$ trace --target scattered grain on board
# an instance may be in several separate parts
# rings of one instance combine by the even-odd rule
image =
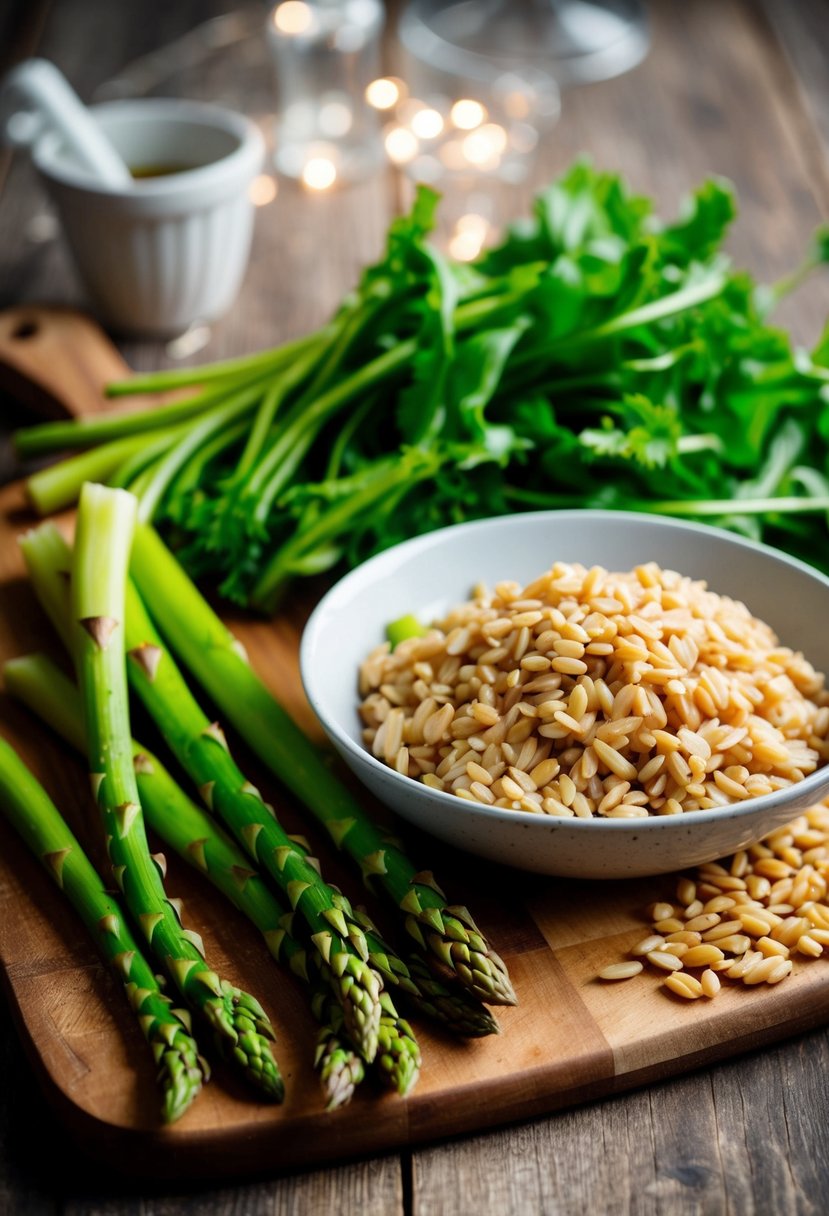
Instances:
[[[360,669],[360,688],[364,743],[380,761],[427,785],[490,806],[563,817],[639,818],[720,807],[791,786],[829,760],[829,697],[822,677],[801,654],[780,645],[773,631],[739,602],[713,593],[704,584],[650,563],[625,574],[560,562],[525,588],[511,582],[498,583],[493,592],[481,588],[423,635],[372,651]],[[732,874],[706,869],[699,891],[687,882],[677,897],[680,910],[712,894],[746,890],[745,859]],[[790,866],[783,854],[753,868],[753,875],[772,884],[788,877]]]
[[[829,957],[829,807],[820,804],[760,842],[723,861],[700,866],[694,873],[678,877],[675,903],[655,902],[644,910],[653,931],[630,948],[628,962],[610,964],[599,973],[600,979],[621,966],[644,970],[644,961],[651,964],[654,974],[665,974],[662,987],[687,1000],[716,997],[723,985],[720,977],[748,987],[775,985],[815,959]],[[698,913],[699,895],[712,881],[738,877],[742,884],[725,895],[713,896]],[[684,930],[664,935],[663,926],[684,917]],[[786,886],[787,902],[779,902],[781,888],[768,882],[769,873]]]

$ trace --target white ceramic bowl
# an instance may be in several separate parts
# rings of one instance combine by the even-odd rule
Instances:
[[[571,819],[479,806],[401,775],[374,758],[361,744],[356,672],[367,653],[384,639],[385,624],[411,612],[426,623],[467,597],[475,583],[512,579],[525,583],[558,560],[625,570],[648,561],[706,581],[712,590],[744,601],[754,615],[770,623],[784,644],[803,652],[818,670],[829,672],[829,578],[779,552],[714,528],[644,515],[587,510],[529,513],[451,527],[411,540],[375,557],[344,577],[322,600],[309,620],[301,644],[301,668],[306,693],[334,746],[353,771],[377,797],[404,818],[457,847],[498,862],[547,874],[589,878],[617,878],[669,872],[723,856],[751,844],[829,794],[829,765],[792,788],[730,806],[673,816],[631,820]]]
[[[254,212],[248,189],[263,163],[264,142],[258,128],[243,115],[211,105],[179,100],[139,99],[95,105],[92,114],[129,167],[183,167],[181,172],[141,179],[124,189],[90,183],[88,172],[71,157],[57,132],[45,132],[34,144],[32,158],[56,205],[73,258],[97,314],[115,330],[160,337],[180,333],[195,321],[212,321],[227,311],[236,296],[248,261]]]

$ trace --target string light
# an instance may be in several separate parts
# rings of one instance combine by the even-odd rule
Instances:
[[[443,131],[444,121],[440,113],[436,109],[426,108],[418,111],[412,118],[410,124],[412,130],[417,137],[424,140],[434,139]]]
[[[507,147],[507,133],[503,127],[495,123],[488,123],[480,128],[478,134],[487,139],[491,148],[496,155],[501,155]]]
[[[471,99],[460,99],[453,104],[450,114],[452,123],[461,130],[472,130],[484,122],[487,117],[487,111],[481,103]]]
[[[376,79],[366,87],[365,94],[366,101],[374,108],[383,111],[391,109],[401,98],[402,94],[401,83],[393,77]]]
[[[419,150],[418,140],[412,132],[404,127],[395,127],[387,132],[384,143],[389,158],[396,164],[405,164],[412,160],[417,154]]]
[[[466,213],[458,218],[455,225],[455,230],[448,243],[449,252],[457,261],[471,261],[477,258],[490,231],[490,225],[485,216],[477,213]]]
[[[500,160],[500,156],[506,144],[506,132],[495,124],[488,124],[470,133],[464,138],[462,144],[463,152],[467,160],[478,168],[486,170],[496,168]]]
[[[448,249],[451,256],[459,261],[473,261],[480,253],[482,242],[474,233],[466,232],[456,232],[450,239],[448,243]]]
[[[305,185],[310,189],[318,191],[324,191],[334,184],[337,176],[337,169],[331,160],[325,157],[314,157],[306,162],[302,172],[302,179]]]
[[[302,0],[285,0],[275,8],[273,16],[274,25],[279,32],[291,36],[300,35],[309,32],[314,22],[314,15],[310,6]]]
[[[468,233],[472,236],[476,236],[482,244],[489,230],[489,224],[484,216],[476,213],[468,213],[459,217],[456,223],[456,227],[459,232]]]

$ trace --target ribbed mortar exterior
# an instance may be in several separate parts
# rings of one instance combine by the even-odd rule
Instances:
[[[136,180],[131,187],[114,189],[97,184],[70,157],[55,134],[48,133],[36,142],[32,157],[57,208],[67,242],[94,309],[103,321],[118,331],[161,336],[180,332],[195,322],[215,320],[230,307],[240,287],[250,249],[254,210],[249,186],[262,167],[265,146],[257,127],[242,115],[198,103],[146,99],[95,106],[93,114],[126,163],[133,168],[169,166],[172,171]]]

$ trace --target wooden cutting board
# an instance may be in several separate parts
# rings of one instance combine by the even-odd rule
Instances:
[[[83,1149],[124,1169],[166,1177],[215,1176],[287,1169],[395,1148],[527,1118],[706,1064],[804,1030],[829,1020],[829,968],[825,960],[797,963],[793,976],[772,989],[727,988],[713,1001],[686,1002],[665,992],[655,974],[608,986],[594,979],[599,968],[620,958],[644,933],[643,906],[674,891],[671,878],[622,883],[570,882],[502,871],[407,830],[405,839],[421,864],[433,869],[453,901],[466,901],[508,963],[521,1003],[498,1012],[502,1033],[485,1040],[459,1043],[418,1019],[415,1024],[423,1054],[423,1076],[405,1101],[365,1083],[348,1108],[325,1113],[311,1066],[316,1032],[300,985],[277,969],[254,930],[175,857],[169,858],[168,890],[184,899],[186,923],[202,931],[208,954],[221,974],[258,996],[273,1019],[288,1097],[281,1108],[260,1103],[220,1064],[200,1098],[176,1126],[161,1127],[150,1056],[117,981],[101,962],[61,897],[4,823],[0,823],[0,967],[22,1038],[47,1096]],[[33,523],[20,484],[0,491],[0,659],[51,646],[49,630],[26,583],[14,536]],[[94,827],[84,768],[63,746],[0,693],[0,731],[14,743],[82,837]],[[229,616],[260,674],[309,730],[320,733],[302,696],[297,663],[298,640],[307,605],[296,603],[271,623]],[[83,412],[103,405],[94,387],[126,370],[102,334],[86,325],[82,335],[63,315],[59,333],[48,331],[48,381],[59,411],[69,406],[62,394],[61,362],[84,367],[78,378],[87,385]],[[358,902],[365,897],[275,785],[232,739],[233,749],[290,830],[304,830],[319,848],[324,870]]]

